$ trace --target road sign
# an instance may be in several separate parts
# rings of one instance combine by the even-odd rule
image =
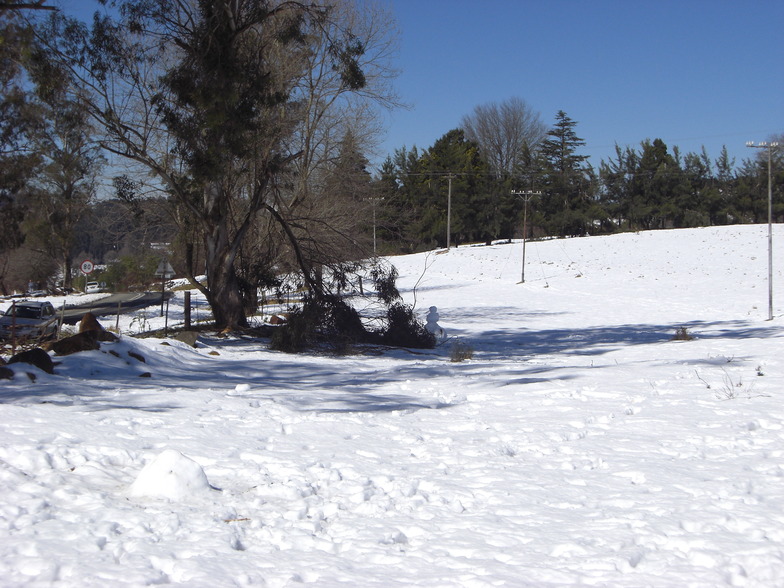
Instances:
[[[80,266],[80,270],[85,274],[87,275],[93,272],[94,268],[94,265],[92,261],[88,259],[83,261]]]
[[[173,278],[175,274],[174,270],[167,260],[161,260],[155,272],[155,276],[160,278],[167,279]]]

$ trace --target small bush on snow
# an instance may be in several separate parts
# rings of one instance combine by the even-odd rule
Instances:
[[[450,362],[460,362],[471,359],[473,358],[474,350],[471,345],[457,338],[452,345],[450,351]]]
[[[675,335],[673,336],[673,340],[682,341],[689,341],[693,340],[693,336],[689,333],[687,328],[684,326],[680,326],[676,331]]]

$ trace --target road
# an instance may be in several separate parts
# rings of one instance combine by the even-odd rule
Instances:
[[[111,315],[133,311],[138,309],[161,304],[161,292],[145,292],[143,293],[117,293],[85,304],[65,307],[63,322],[72,325],[78,323],[86,312],[90,312],[96,316]],[[166,299],[171,298],[172,292],[165,292]]]

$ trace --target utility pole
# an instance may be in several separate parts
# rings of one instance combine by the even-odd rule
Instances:
[[[772,215],[772,150],[778,147],[780,143],[774,142],[769,143],[763,142],[755,144],[752,140],[746,143],[746,147],[767,149],[768,153],[768,320],[773,320],[773,262]]]
[[[451,206],[452,184],[453,174],[450,174],[447,176],[448,180],[448,197],[447,220],[447,230],[446,247],[448,251],[450,249],[451,231]]]
[[[521,283],[525,283],[525,256],[526,244],[527,222],[527,210],[528,202],[535,196],[540,196],[543,194],[539,191],[528,190],[524,191],[518,190],[512,190],[511,194],[523,199],[524,203],[524,217],[522,243],[522,260]]]
[[[377,203],[384,200],[384,197],[369,197],[364,200],[370,201],[372,206],[373,220],[373,254],[375,258],[377,254],[376,228],[377,226],[376,219],[376,209]]]

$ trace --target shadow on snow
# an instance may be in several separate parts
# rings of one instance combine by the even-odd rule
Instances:
[[[533,384],[576,377],[568,357],[598,356],[632,345],[653,345],[671,342],[678,328],[684,327],[698,340],[782,337],[784,328],[773,324],[764,326],[746,321],[708,322],[695,321],[684,324],[647,324],[604,326],[577,330],[565,329],[529,330],[523,329],[488,330],[467,339],[475,350],[474,361],[453,363],[448,360],[449,342],[435,350],[421,351],[391,349],[374,359],[388,364],[369,364],[362,356],[341,356],[328,361],[313,355],[266,354],[259,360],[249,355],[244,362],[211,356],[196,364],[176,361],[173,357],[151,357],[148,364],[154,378],[143,383],[138,380],[105,380],[90,386],[60,386],[57,376],[47,376],[40,381],[0,391],[0,402],[27,400],[60,405],[74,405],[68,400],[70,396],[83,398],[86,410],[130,409],[157,412],[176,410],[177,405],[159,402],[163,393],[186,393],[189,387],[200,390],[226,390],[226,396],[274,402],[296,411],[328,413],[408,411],[447,408],[462,402],[442,399],[439,390],[455,395],[453,376],[498,363],[494,376],[501,385]],[[210,343],[216,349],[244,351],[259,341],[239,339]],[[126,394],[125,402],[117,403],[117,391]],[[238,391],[241,384],[247,391]]]

